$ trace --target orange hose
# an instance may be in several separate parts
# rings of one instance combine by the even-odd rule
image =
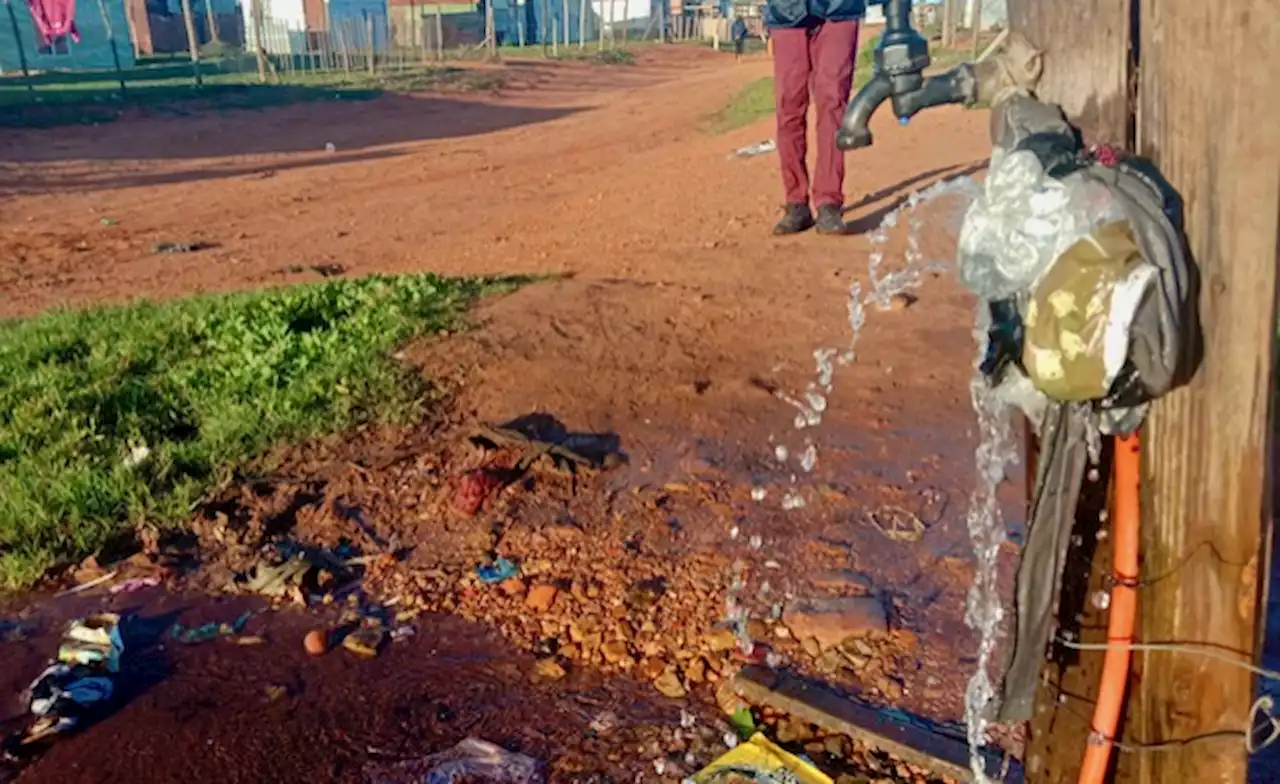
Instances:
[[[1078,782],[1082,784],[1102,784],[1107,775],[1120,715],[1125,701],[1132,653],[1127,646],[1133,644],[1137,603],[1136,584],[1138,575],[1140,454],[1138,436],[1116,437],[1114,458],[1112,537],[1114,549],[1113,566],[1115,580],[1110,595],[1107,641],[1124,647],[1108,648],[1105,654],[1097,701]]]

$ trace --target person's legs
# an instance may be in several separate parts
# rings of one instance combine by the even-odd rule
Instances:
[[[809,178],[805,162],[807,123],[806,117],[809,101],[810,63],[809,30],[795,28],[780,28],[771,30],[770,40],[773,44],[773,64],[775,80],[775,99],[777,134],[777,145],[786,202],[790,204],[809,204]]]
[[[859,24],[857,20],[824,23],[816,33],[812,50],[813,89],[817,118],[817,160],[813,178],[813,201],[818,208],[831,207],[842,208],[844,203],[843,182],[845,172],[844,155],[836,146],[837,131],[850,97],[858,38]]]

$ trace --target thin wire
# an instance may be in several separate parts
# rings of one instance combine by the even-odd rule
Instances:
[[[1149,743],[1133,742],[1123,742],[1114,738],[1108,738],[1094,731],[1090,731],[1090,742],[1110,742],[1119,752],[1126,753],[1159,752],[1171,751],[1209,741],[1233,739],[1242,739],[1248,754],[1252,755],[1267,748],[1280,740],[1280,719],[1270,713],[1274,708],[1274,699],[1267,694],[1255,701],[1250,711],[1249,726],[1248,730],[1219,730],[1170,741]],[[1254,742],[1259,714],[1264,718],[1270,729],[1270,734],[1259,742]],[[1091,725],[1091,719],[1063,702],[1058,707],[1083,722]],[[1059,694],[1088,702],[1086,699],[1059,689]]]
[[[1220,652],[1210,645],[1190,643],[1178,644],[1144,643],[1077,643],[1058,637],[1058,643],[1070,649],[1084,651],[1127,650],[1141,652],[1182,652],[1209,658],[1247,670],[1266,679],[1280,681],[1280,672],[1260,667]]]
[[[1252,754],[1268,747],[1280,740],[1280,719],[1274,715],[1275,701],[1271,695],[1262,695],[1251,705],[1247,729],[1243,731],[1223,730],[1166,742],[1146,744],[1127,744],[1093,731],[1091,737],[1095,736],[1101,741],[1108,741],[1123,752],[1165,751],[1183,747],[1204,741],[1242,736],[1248,753]],[[1280,681],[1280,672],[1260,667],[1223,653],[1208,644],[1185,643],[1181,644],[1161,643],[1078,643],[1058,637],[1057,642],[1067,648],[1082,651],[1125,650],[1143,652],[1175,652],[1188,653],[1212,659],[1243,669],[1269,680]],[[1254,742],[1255,731],[1260,714],[1270,727],[1270,734],[1260,742]],[[1071,709],[1066,710],[1083,719]],[[1059,689],[1061,695],[1067,693]]]

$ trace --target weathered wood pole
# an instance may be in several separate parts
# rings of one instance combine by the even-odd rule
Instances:
[[[1192,0],[1009,0],[1010,26],[1044,51],[1044,75],[1038,91],[1041,98],[1061,105],[1089,143],[1117,143],[1151,159],[1183,198],[1187,241],[1200,273],[1199,299],[1204,361],[1190,384],[1156,403],[1143,435],[1142,576],[1156,580],[1139,588],[1140,642],[1203,644],[1253,660],[1261,640],[1260,594],[1269,562],[1267,546],[1270,410],[1275,384],[1276,293],[1280,227],[1280,106],[1267,98],[1270,69],[1280,64],[1280,26],[1257,20],[1274,20],[1274,0],[1228,0],[1203,8]],[[1253,677],[1245,670],[1182,652],[1137,652],[1120,739],[1129,744],[1173,743],[1209,733],[1243,731],[1254,696]],[[1062,654],[1048,662],[1025,762],[1028,782],[1076,782],[1097,684],[1102,653]],[[1247,756],[1240,735],[1149,752],[1118,755],[1116,781],[1156,784],[1166,781],[1244,782]],[[1079,559],[1069,562],[1058,618],[1079,628],[1084,642],[1101,642],[1106,613],[1081,599],[1107,587],[1111,554],[1106,546],[1093,548],[1090,576]],[[1210,54],[1225,51],[1250,51],[1268,60],[1242,72]]]
[[[194,18],[189,0],[181,0],[181,7],[185,26],[190,58],[192,64],[194,83],[197,88],[203,85],[200,63],[199,42],[195,27]]]
[[[1207,644],[1250,663],[1261,649],[1264,587],[1270,565],[1266,532],[1270,529],[1268,435],[1275,391],[1277,252],[1280,214],[1280,104],[1274,98],[1274,69],[1280,66],[1280,6],[1273,0],[1221,0],[1212,4],[1173,0],[1135,0],[1139,3],[1136,150],[1153,161],[1183,198],[1188,246],[1199,267],[1203,362],[1191,384],[1156,403],[1145,435],[1142,561],[1145,575],[1162,578],[1140,589],[1140,641]],[[1132,742],[1165,743],[1210,733],[1245,729],[1255,694],[1254,677],[1245,670],[1186,653],[1139,653],[1140,677],[1133,680],[1125,733]],[[1142,784],[1172,781],[1245,782],[1247,755],[1242,739],[1226,737],[1123,760]],[[1252,67],[1240,68],[1214,53],[1255,53]]]

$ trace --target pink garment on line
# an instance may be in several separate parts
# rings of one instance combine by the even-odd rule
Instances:
[[[27,4],[40,37],[42,45],[47,46],[60,37],[69,37],[72,41],[79,42],[80,37],[74,21],[76,0],[27,0]]]

